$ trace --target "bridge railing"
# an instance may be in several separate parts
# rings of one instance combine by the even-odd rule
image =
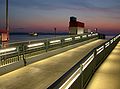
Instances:
[[[88,83],[90,79],[96,70],[100,65],[106,58],[114,48],[120,40],[120,34],[116,36],[106,42],[95,48],[90,52],[81,60],[76,64],[69,70],[57,80],[52,84],[47,88],[49,89],[84,89]]]
[[[0,51],[0,67],[11,64],[12,63],[19,62],[17,61],[23,60],[24,62],[25,63],[26,63],[26,59],[27,59],[32,56],[35,55],[45,52],[55,49],[56,49],[66,46],[74,44],[80,42],[93,38],[98,37],[98,33],[94,33],[90,34],[76,35],[74,35],[63,36],[50,38],[45,39],[35,40],[26,41],[18,42],[11,43],[9,44],[9,48],[1,48]],[[13,49],[15,50],[12,50]]]

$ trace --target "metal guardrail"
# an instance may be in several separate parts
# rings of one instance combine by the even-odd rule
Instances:
[[[46,39],[34,40],[19,42],[10,43],[9,46],[9,48],[1,49],[0,50],[0,67],[11,64],[12,63],[14,63],[20,60],[23,60],[24,61],[24,65],[26,65],[26,59],[31,56],[39,54],[42,52],[46,52],[51,50],[59,48],[73,44],[84,41],[85,40],[93,38],[98,36],[98,33],[94,33],[92,34],[75,35],[71,35],[58,37],[50,38]]]
[[[106,42],[95,48],[90,52],[81,60],[76,64],[69,70],[57,80],[54,83],[47,88],[50,89],[70,89],[68,88],[73,89],[84,89],[90,78],[94,72],[95,70],[101,62],[105,61],[104,60],[109,54],[112,50],[117,44],[120,40],[120,34],[116,36]],[[76,82],[74,81],[78,81],[78,83]],[[77,85],[76,86],[76,87],[73,86]]]

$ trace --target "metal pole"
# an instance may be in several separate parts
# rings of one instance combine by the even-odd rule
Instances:
[[[9,11],[8,6],[8,2],[9,4],[8,0],[6,0],[6,27],[7,35],[6,33],[7,37],[7,43],[9,40],[9,12],[8,9]],[[8,45],[7,44],[7,46],[8,46]]]
[[[54,34],[56,37],[56,28],[54,28]]]
[[[8,0],[6,0],[6,30],[9,31],[9,25],[8,18],[9,20],[8,13]]]
[[[25,67],[27,63],[25,57],[25,45],[22,45],[23,51],[23,57],[24,65]]]

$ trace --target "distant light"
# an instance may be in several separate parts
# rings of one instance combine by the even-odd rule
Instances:
[[[95,33],[95,35],[98,35],[98,33]]]
[[[14,47],[13,48],[9,48],[3,49],[0,50],[0,53],[3,53],[13,51],[17,49]]]
[[[111,44],[108,42],[106,43],[105,44],[105,48],[106,48]]]
[[[95,36],[97,34],[92,34],[92,36]]]
[[[92,31],[91,34],[93,33]]]
[[[31,44],[26,47],[31,47],[42,46],[45,44],[43,43],[38,43],[34,44]]]

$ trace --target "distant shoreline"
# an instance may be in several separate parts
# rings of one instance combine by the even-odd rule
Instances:
[[[38,35],[69,35],[69,33],[43,33],[39,32],[41,33],[38,32]],[[17,32],[13,32],[15,33],[10,33],[10,35],[29,35],[29,33]]]
[[[35,32],[39,34],[37,35],[68,35],[70,34],[66,32],[58,33],[47,33],[39,32]],[[29,35],[29,33],[25,32],[11,32],[10,35]],[[114,36],[118,34],[116,34],[104,34],[107,36]],[[103,33],[102,32],[102,34],[103,34]]]

